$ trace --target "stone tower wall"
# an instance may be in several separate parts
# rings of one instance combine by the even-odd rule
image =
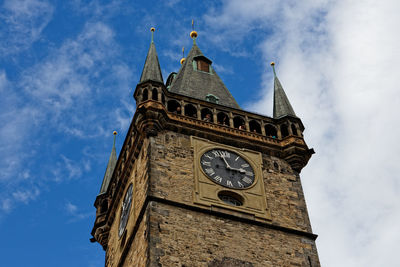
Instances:
[[[150,138],[151,149],[150,156],[150,195],[189,205],[193,205],[194,179],[193,166],[194,157],[189,136],[183,134],[167,131]],[[307,212],[306,205],[299,176],[295,174],[287,163],[280,159],[263,154],[263,175],[264,187],[266,191],[267,204],[272,216],[272,224],[297,230],[311,232],[311,228]]]
[[[121,203],[117,204],[115,218],[111,226],[106,259],[106,266],[276,266],[320,266],[313,237],[301,235],[304,231],[311,234],[311,228],[299,177],[284,160],[266,155],[262,155],[263,166],[262,173],[268,208],[272,218],[262,223],[249,220],[242,220],[237,213],[226,210],[222,214],[211,213],[206,207],[193,203],[193,197],[195,185],[193,168],[194,156],[190,136],[172,131],[164,131],[145,139],[122,192],[120,203],[130,183],[134,184],[133,204],[126,229],[126,236],[119,238],[118,232]]]
[[[234,267],[302,266],[319,266],[316,248],[314,242],[309,239],[297,235],[274,230],[261,226],[215,216],[172,206],[163,203],[151,202],[150,245],[150,266],[166,266],[207,267]]]

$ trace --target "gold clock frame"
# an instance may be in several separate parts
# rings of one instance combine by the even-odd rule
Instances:
[[[232,210],[237,216],[238,212],[243,217],[255,218],[265,220],[270,220],[271,216],[267,204],[262,171],[262,160],[261,153],[247,149],[235,147],[213,142],[206,139],[191,136],[191,144],[193,148],[194,156],[194,183],[195,181],[193,199],[194,203],[202,206],[206,206],[214,210],[227,213],[232,213]],[[253,184],[247,188],[234,189],[222,186],[209,179],[202,170],[200,162],[201,156],[207,151],[212,149],[222,149],[229,150],[236,153],[245,159],[252,167],[254,171],[255,177]],[[241,206],[236,206],[230,205],[222,201],[218,196],[218,194],[223,191],[242,197],[243,202]]]

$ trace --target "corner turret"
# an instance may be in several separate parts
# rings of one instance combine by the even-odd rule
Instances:
[[[276,74],[274,66],[275,64],[274,62],[270,62],[273,69],[274,77],[274,91],[273,112],[273,118],[277,119],[278,118],[289,115],[296,117],[297,117],[292,107],[278,78]]]
[[[152,35],[151,42],[146,59],[142,73],[139,84],[148,81],[153,81],[163,83],[163,80],[160,66],[155,46],[154,41],[154,33],[155,29],[153,26],[151,29]]]

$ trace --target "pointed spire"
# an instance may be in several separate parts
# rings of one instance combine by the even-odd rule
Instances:
[[[154,34],[155,28],[153,27],[150,29],[152,33],[150,48],[149,48],[148,52],[144,66],[140,80],[140,83],[144,82],[149,80],[163,83],[163,80],[160,66],[156,50],[154,43]]]
[[[114,138],[113,145],[112,149],[108,163],[106,170],[101,187],[99,195],[100,194],[106,193],[115,168],[117,162],[117,158],[116,153],[115,144],[117,132],[115,131],[113,132]]]
[[[287,115],[296,116],[296,115],[290,103],[280,82],[276,74],[274,64],[275,66],[275,62],[271,62],[271,65],[273,69],[274,77],[274,91],[273,112],[273,117],[275,118],[279,118]]]
[[[182,65],[172,84],[169,91],[175,93],[192,97],[198,99],[207,101],[207,95],[212,95],[219,99],[218,104],[239,109],[240,107],[213,68],[211,60],[205,57],[195,42]],[[208,66],[207,71],[201,70],[198,69],[199,65]]]

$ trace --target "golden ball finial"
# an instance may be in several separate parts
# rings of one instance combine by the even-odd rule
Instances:
[[[186,59],[184,58],[183,57],[180,61],[181,66],[182,65]]]
[[[117,132],[115,131],[113,131],[113,135],[117,135]]]
[[[197,38],[198,35],[196,31],[193,30],[190,34],[190,36],[192,39]]]
[[[273,62],[271,62],[270,65],[273,66],[276,64]]]
[[[150,31],[153,32],[155,32],[155,28],[153,27],[151,27]]]

